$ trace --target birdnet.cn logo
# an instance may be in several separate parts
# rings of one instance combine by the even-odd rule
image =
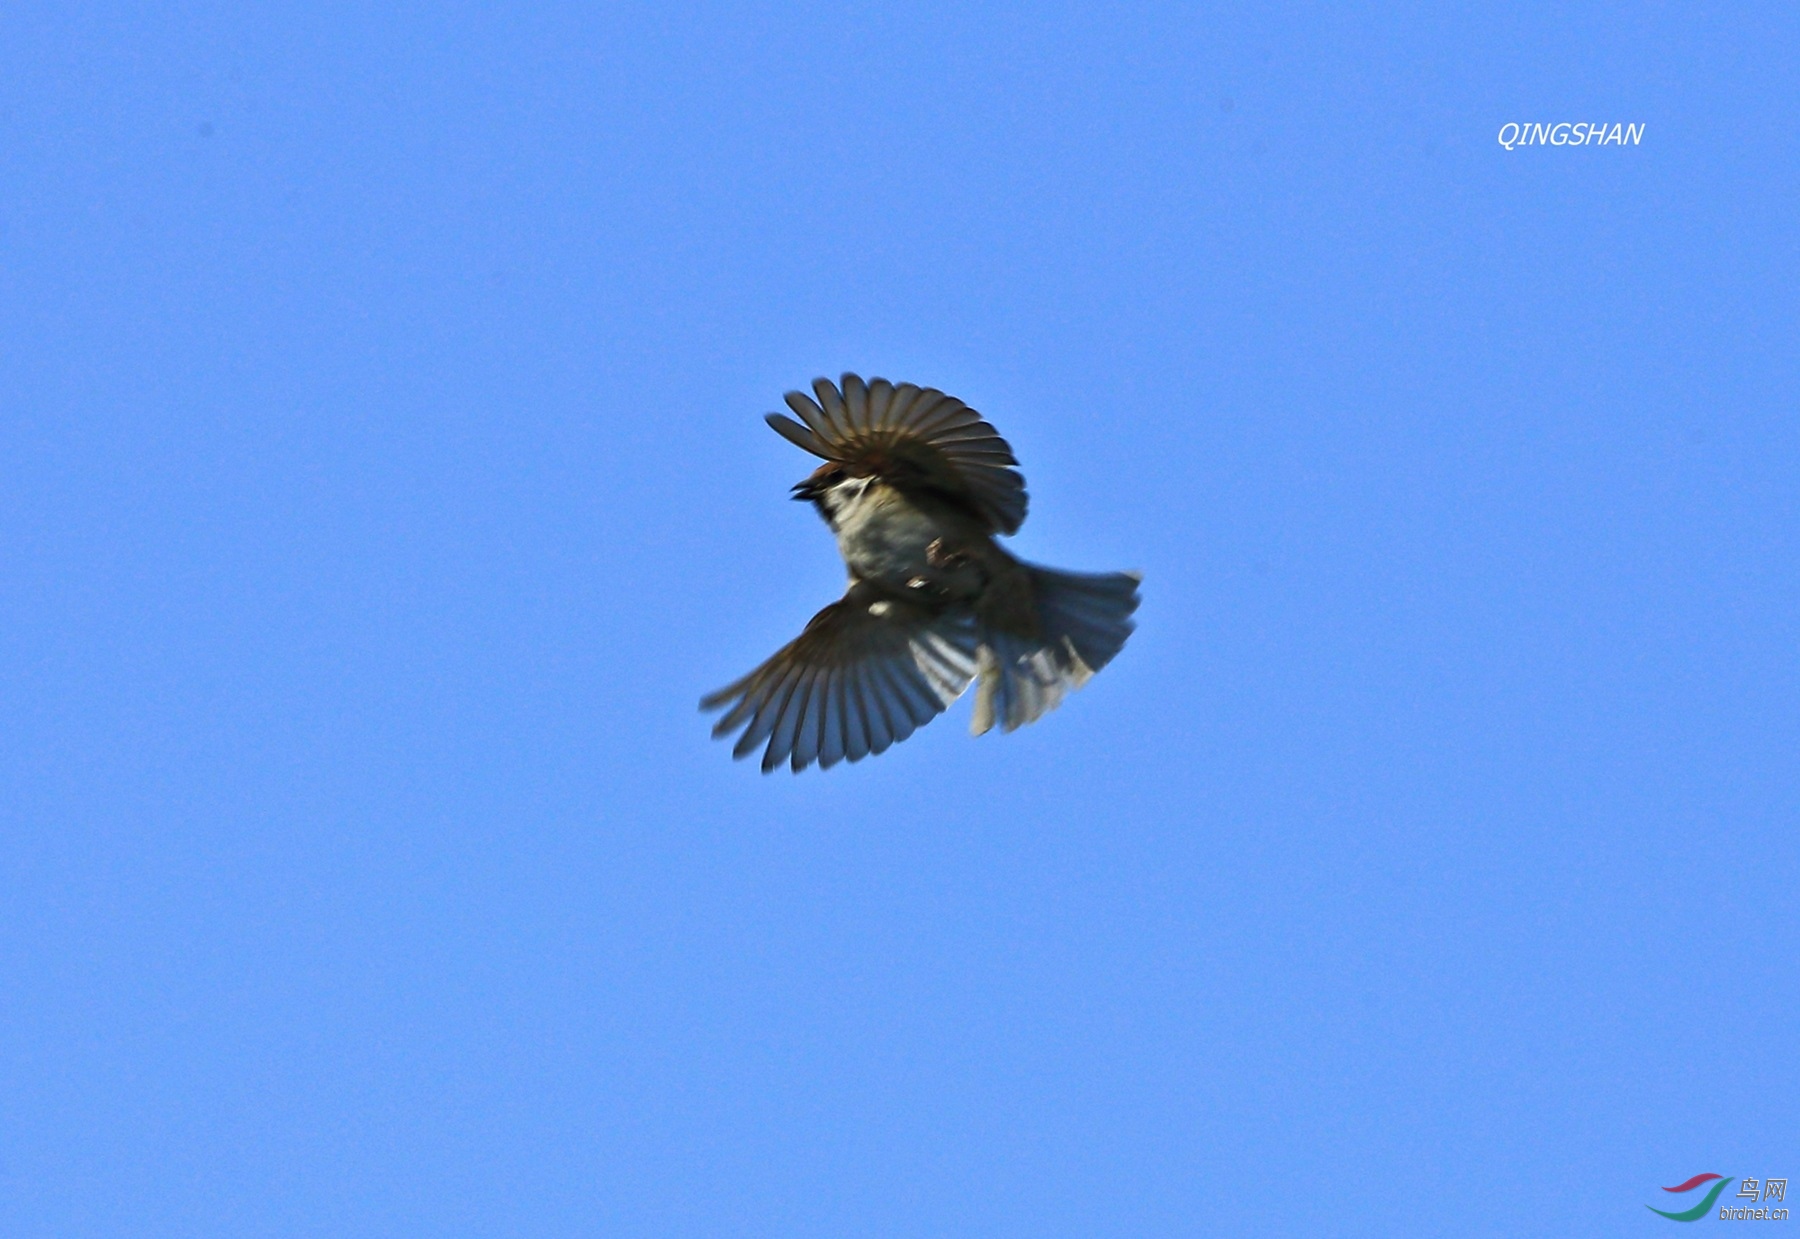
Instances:
[[[1788,1220],[1788,1210],[1784,1207],[1768,1207],[1767,1201],[1784,1202],[1787,1178],[1758,1179],[1747,1177],[1739,1180],[1711,1173],[1698,1174],[1675,1186],[1662,1188],[1666,1193],[1681,1194],[1693,1192],[1705,1185],[1712,1184],[1700,1200],[1687,1209],[1673,1211],[1647,1206],[1652,1212],[1676,1222],[1693,1222],[1710,1215],[1724,1190],[1734,1181],[1740,1182],[1736,1194],[1719,1207],[1715,1216],[1720,1220]]]

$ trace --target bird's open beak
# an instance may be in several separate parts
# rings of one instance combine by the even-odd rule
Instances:
[[[791,498],[800,501],[817,501],[829,488],[835,477],[824,468],[810,475],[805,479],[793,485]]]

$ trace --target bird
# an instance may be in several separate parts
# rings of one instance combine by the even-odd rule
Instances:
[[[761,747],[765,775],[786,762],[795,773],[879,754],[936,717],[976,682],[971,731],[979,736],[998,724],[1005,733],[1039,719],[1116,657],[1133,631],[1140,573],[1077,574],[1026,563],[1002,548],[995,538],[1017,532],[1026,515],[1027,491],[1010,446],[978,412],[938,389],[844,373],[839,384],[816,378],[810,396],[794,390],[784,400],[800,421],[774,411],[765,420],[778,434],[824,462],[792,489],[792,499],[811,503],[834,534],[850,578],[843,597],[820,610],[795,639],[746,676],[701,699],[702,711],[725,710],[712,732],[719,739],[740,731],[732,755],[740,760]]]

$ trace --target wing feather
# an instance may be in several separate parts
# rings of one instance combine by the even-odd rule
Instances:
[[[946,437],[957,431],[984,425],[976,414],[955,398],[946,398],[926,415],[916,418],[909,423],[910,428],[921,435],[928,434],[936,438]]]
[[[851,434],[858,435],[866,434],[868,430],[867,413],[867,390],[860,377],[850,374],[845,374],[842,381],[843,399],[847,415],[846,422],[847,428]]]
[[[840,762],[843,756],[841,709],[838,704],[841,687],[842,668],[835,668],[824,677],[820,690],[815,758],[821,769],[828,769]]]
[[[826,416],[836,426],[838,438],[852,437],[855,433],[849,421],[843,400],[837,388],[828,380],[822,377],[814,380],[813,390]]]
[[[855,374],[845,373],[839,385],[821,377],[812,383],[812,396],[795,390],[784,399],[800,420],[799,424],[778,413],[767,416],[773,429],[805,450],[848,467],[854,474],[885,476],[900,486],[921,486],[954,498],[997,533],[1015,533],[1026,515],[1028,497],[1011,447],[974,409],[936,389],[875,379],[867,383]]]
[[[865,724],[869,729],[871,754],[879,754],[886,751],[896,740],[894,724],[874,668],[865,666],[858,669],[864,692],[864,698],[868,707],[864,717]]]
[[[784,400],[814,434],[827,445],[834,445],[840,436],[823,409],[802,393],[794,391],[786,393]]]
[[[867,424],[870,430],[878,430],[884,425],[894,393],[893,385],[883,378],[876,378],[870,382],[868,392]]]
[[[902,705],[915,729],[925,724],[943,708],[927,684],[922,682],[923,677],[916,667],[904,668],[889,666],[884,669],[891,673]]]
[[[763,744],[762,768],[766,773],[785,762],[796,772],[816,763],[825,768],[884,750],[942,712],[970,684],[975,668],[976,623],[968,612],[936,612],[919,602],[887,596],[868,582],[856,582],[842,599],[817,613],[801,635],[749,675],[702,700],[703,709],[726,709],[713,734],[721,738],[743,727],[732,752],[741,759]]]
[[[845,687],[844,719],[846,759],[853,763],[868,755],[871,750],[871,721],[868,717],[868,705],[862,689],[862,667],[853,665],[845,669],[844,683]]]
[[[871,670],[882,692],[882,699],[895,743],[902,741],[910,736],[919,724],[915,721],[911,702],[902,682],[894,673],[894,668],[884,665],[878,665]]]
[[[799,727],[805,718],[807,702],[810,696],[812,681],[818,669],[809,663],[800,667],[795,677],[795,682],[779,715],[775,718],[762,763],[763,773],[770,772],[793,752]]]
[[[828,665],[813,671],[808,687],[804,708],[795,726],[794,742],[791,752],[792,767],[797,772],[818,759],[825,703],[825,696],[832,670]]]
[[[779,413],[770,413],[765,415],[765,419],[771,427],[788,440],[808,452],[826,459],[831,459],[831,452],[811,429]]]
[[[921,394],[921,389],[910,383],[904,383],[897,386],[891,400],[887,418],[877,429],[890,429],[902,424],[912,406]]]
[[[849,747],[848,729],[846,725],[845,694],[849,668],[839,668],[834,672],[826,697],[826,710],[823,720],[823,737],[820,749],[820,767],[827,769],[844,759]]]
[[[746,756],[771,735],[786,710],[796,688],[799,677],[804,668],[800,666],[783,666],[776,669],[777,673],[758,702],[755,717],[733,749],[733,759],[740,759]]]

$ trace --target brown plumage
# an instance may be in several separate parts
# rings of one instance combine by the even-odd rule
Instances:
[[[840,388],[821,378],[812,384],[816,400],[792,391],[785,400],[800,421],[775,412],[766,416],[775,431],[826,462],[793,488],[795,498],[812,502],[834,532],[851,576],[846,596],[818,613],[799,637],[746,677],[702,700],[702,709],[727,708],[713,735],[722,737],[743,728],[733,753],[741,758],[765,743],[764,772],[786,761],[797,772],[816,761],[824,767],[885,750],[946,708],[977,676],[981,681],[971,728],[979,735],[998,721],[1007,731],[1042,716],[1115,656],[1131,631],[1139,578],[1134,574],[1074,575],[1026,564],[1006,553],[993,538],[1017,531],[1026,514],[1027,494],[1010,447],[978,413],[938,390],[845,374]]]

